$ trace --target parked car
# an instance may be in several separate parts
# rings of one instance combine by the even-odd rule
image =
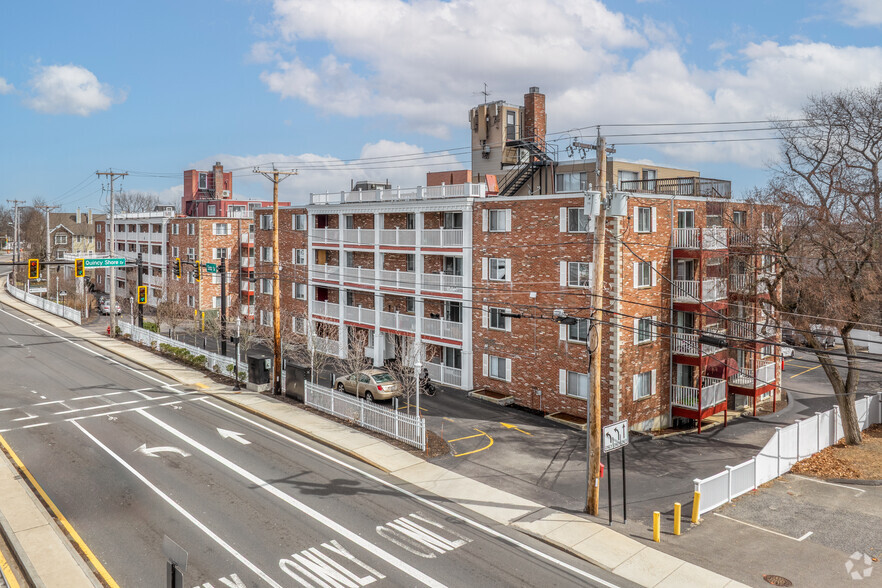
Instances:
[[[835,340],[838,335],[838,331],[835,327],[812,324],[810,328],[817,341],[821,344],[822,348],[832,348],[835,344]],[[794,328],[791,323],[781,320],[782,340],[789,345],[801,347],[807,346],[807,341],[805,335],[799,330]]]
[[[99,303],[99,312],[104,315],[110,315],[110,300],[107,298],[103,298]],[[116,302],[115,305],[115,311],[117,315],[122,315],[120,303]]]
[[[403,388],[399,381],[387,371],[380,369],[371,369],[339,377],[335,380],[334,385],[337,390],[365,398],[367,401],[380,400],[386,400],[402,396]]]

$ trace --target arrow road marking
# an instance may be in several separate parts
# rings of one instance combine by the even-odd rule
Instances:
[[[244,438],[244,434],[220,428],[216,428],[221,437],[225,439],[227,438],[231,438],[241,444],[246,445],[250,444],[251,442]]]
[[[134,451],[152,457],[159,457],[155,454],[162,452],[167,452],[176,453],[184,457],[189,457],[190,454],[177,447],[169,446],[165,446],[150,448],[144,443]]]
[[[532,433],[525,431],[514,425],[502,422],[499,423],[504,427],[508,429],[513,429],[527,435],[532,436]]]

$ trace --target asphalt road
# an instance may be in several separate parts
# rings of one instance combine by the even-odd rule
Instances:
[[[463,513],[456,505],[399,484],[394,478],[198,393],[194,393],[116,357],[107,357],[83,342],[61,338],[54,329],[4,308],[0,310],[0,432],[62,513],[120,586],[164,586],[163,536],[168,536],[189,553],[185,585],[244,586],[359,586],[363,585],[538,586],[629,585],[621,580],[578,559],[477,516]]]

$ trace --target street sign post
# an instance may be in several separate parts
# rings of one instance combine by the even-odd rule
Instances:
[[[611,527],[612,521],[612,488],[610,454],[613,450],[622,449],[623,501],[623,520],[627,522],[626,497],[625,447],[629,444],[629,435],[628,420],[626,419],[607,426],[603,427],[602,432],[602,449],[606,456],[606,471],[608,482],[608,500],[609,524]]]
[[[205,263],[204,265],[207,272],[210,273],[217,273],[218,269],[218,268],[217,264],[209,263]]]
[[[126,262],[125,258],[108,258],[104,259],[84,259],[84,268],[109,267],[125,266]]]

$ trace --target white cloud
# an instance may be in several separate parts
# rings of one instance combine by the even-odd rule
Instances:
[[[882,4],[877,0],[842,0],[842,13],[840,17],[842,21],[854,27],[873,26],[882,25]]]
[[[92,72],[85,68],[71,64],[65,65],[39,66],[29,82],[31,94],[25,101],[26,105],[36,111],[51,114],[72,114],[82,116],[88,116],[94,112],[109,109],[111,105],[125,100],[125,94],[115,90],[107,84],[102,84]]]
[[[262,176],[251,171],[255,166],[271,170],[273,162],[279,170],[298,169],[298,175],[290,177],[280,183],[279,188],[280,200],[300,204],[308,203],[310,193],[336,192],[349,189],[352,180],[390,181],[394,187],[412,187],[426,184],[426,171],[460,169],[464,167],[453,155],[446,153],[425,154],[422,148],[407,143],[383,140],[363,145],[358,160],[346,161],[336,157],[306,153],[297,155],[276,153],[249,155],[220,154],[205,158],[192,164],[195,169],[210,169],[215,162],[220,161],[226,170],[235,170],[233,185],[234,198],[249,199],[272,199],[272,184]],[[182,189],[176,187],[159,194]]]
[[[5,80],[6,79],[0,76],[0,95],[8,94],[14,91],[14,86],[10,83]]]

